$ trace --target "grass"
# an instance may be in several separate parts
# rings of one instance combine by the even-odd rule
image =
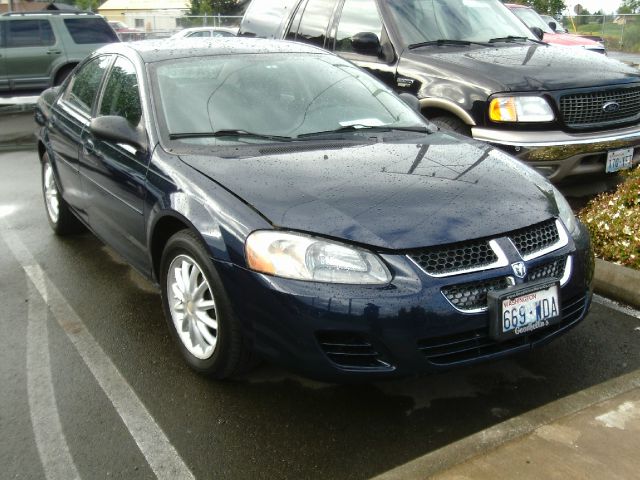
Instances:
[[[590,201],[588,205],[579,213],[579,217],[586,225],[590,232],[596,256],[604,260],[640,270],[640,166],[623,174],[625,179],[614,193],[602,194]]]
[[[568,18],[565,27],[572,33],[601,36],[605,41],[606,48],[613,51],[640,52],[640,18],[629,19],[626,25],[619,25],[612,22],[613,17],[607,17],[607,21],[604,26],[600,23],[594,22],[581,25],[576,25],[578,32],[574,32],[573,26]]]

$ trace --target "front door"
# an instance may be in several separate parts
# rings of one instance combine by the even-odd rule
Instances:
[[[84,129],[82,141],[83,146],[80,158],[80,169],[87,198],[87,206],[89,221],[92,228],[104,241],[112,246],[136,267],[143,272],[149,271],[144,224],[143,208],[149,153],[138,150],[132,146],[101,139],[93,135],[88,129]],[[95,116],[119,116],[127,119],[132,127],[140,127],[144,125],[137,75],[134,65],[127,58],[117,57],[107,77],[101,101]]]

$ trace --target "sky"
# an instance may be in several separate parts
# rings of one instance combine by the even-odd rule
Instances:
[[[621,0],[565,0],[565,3],[569,9],[573,12],[573,8],[576,4],[580,4],[591,12],[595,12],[601,9],[606,13],[615,13],[622,2]]]

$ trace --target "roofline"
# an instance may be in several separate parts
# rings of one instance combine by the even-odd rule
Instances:
[[[70,16],[101,16],[93,12],[85,11],[74,12],[66,11],[44,10],[39,11],[19,12],[6,12],[0,15],[1,16],[40,16],[44,15],[57,16],[69,15]]]

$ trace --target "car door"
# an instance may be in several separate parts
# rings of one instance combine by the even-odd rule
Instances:
[[[395,54],[384,26],[378,9],[376,0],[344,0],[336,16],[336,20],[328,35],[327,48],[344,58],[353,62],[376,76],[392,88],[395,88],[396,64]],[[370,39],[372,34],[378,39],[381,48],[374,51],[360,48],[354,47],[354,40],[368,35]]]
[[[50,20],[46,19],[34,19],[26,17],[11,17],[5,24],[5,43],[4,62],[11,88],[15,90],[23,89],[42,89],[50,86],[53,68],[55,64],[59,63],[64,56],[64,51],[62,43],[55,35]]]
[[[5,23],[7,22],[0,21],[0,91],[4,91],[9,89],[9,85],[8,78],[5,65],[5,43],[4,39]]]
[[[87,207],[89,223],[96,234],[115,249],[137,268],[144,272],[149,270],[146,249],[143,209],[149,154],[131,146],[99,138],[91,133],[90,129],[85,129],[82,136],[83,147],[80,157],[80,169],[87,198]],[[131,61],[118,55],[108,74],[95,116],[119,116],[125,118],[134,127],[142,127],[144,123],[138,79],[135,67]]]
[[[102,55],[92,59],[80,67],[68,80],[63,86],[64,90],[53,106],[48,125],[48,133],[49,143],[53,157],[53,163],[64,199],[69,204],[86,220],[85,199],[79,171],[79,157],[82,139],[82,132],[89,124],[92,110],[104,77],[113,59],[113,55]]]

